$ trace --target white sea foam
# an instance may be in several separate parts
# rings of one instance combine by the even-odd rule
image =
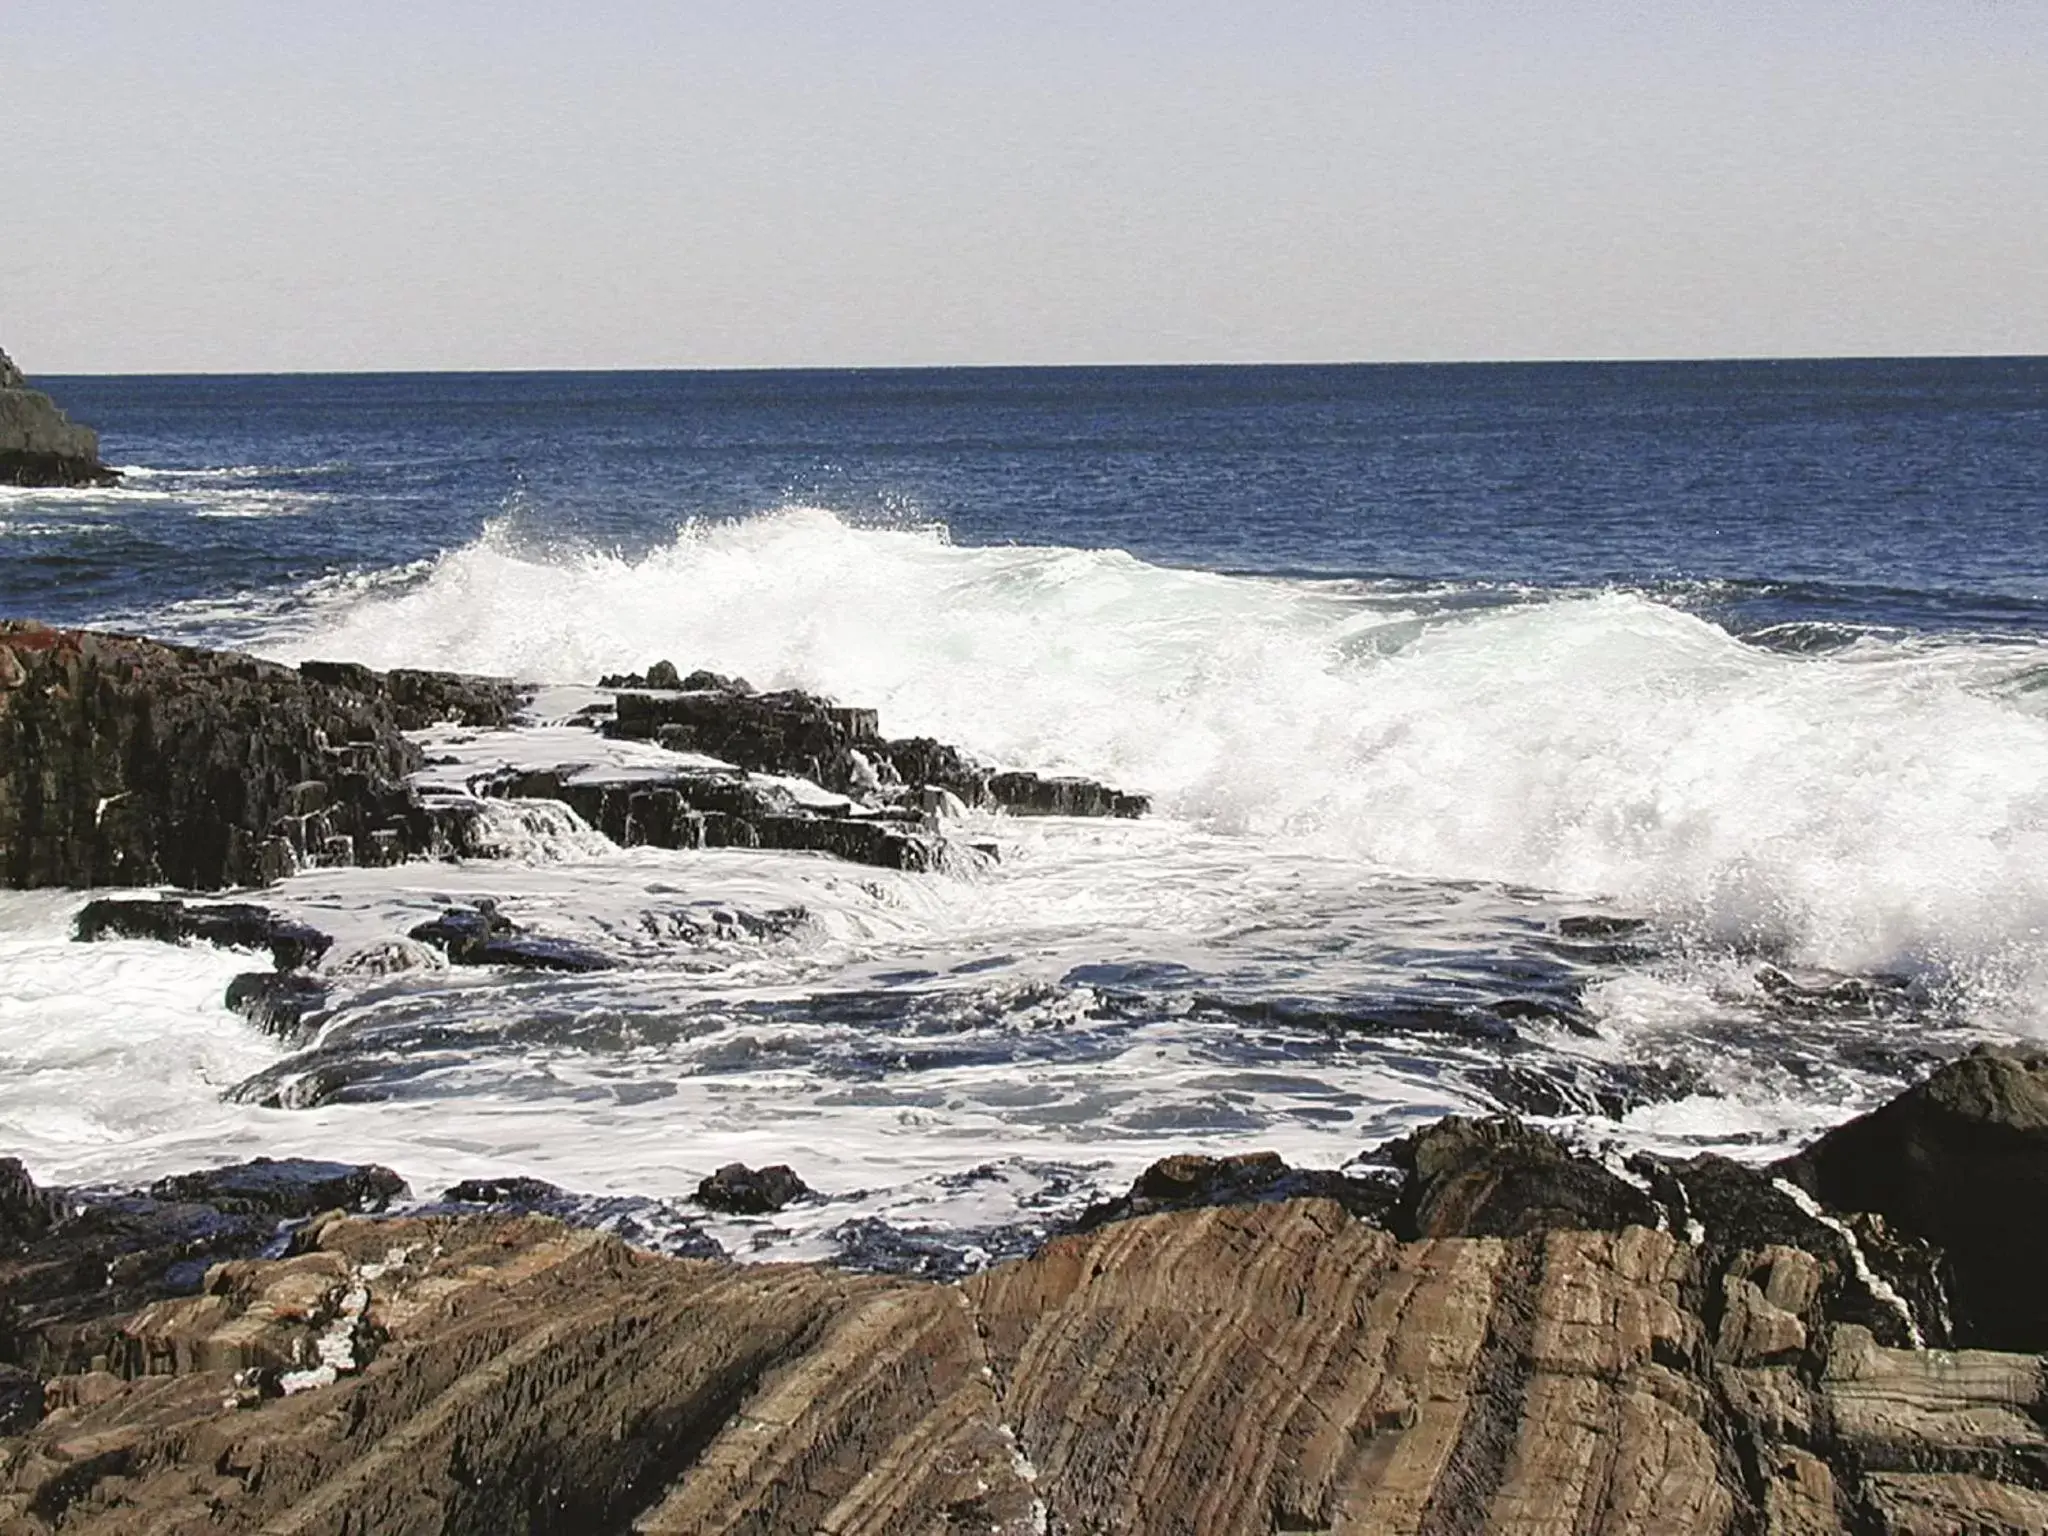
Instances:
[[[270,653],[505,672],[570,685],[665,658],[879,707],[886,731],[956,740],[1003,764],[1089,773],[1158,796],[1158,814],[1136,823],[969,819],[960,835],[1002,844],[1000,863],[919,877],[789,854],[618,849],[555,805],[493,804],[502,860],[302,873],[265,898],[332,934],[337,1003],[318,1058],[391,1071],[366,1101],[271,1109],[220,1095],[254,1073],[284,1094],[309,1067],[220,1005],[227,978],[261,959],[132,943],[69,944],[71,898],[0,897],[0,1142],[46,1179],[130,1179],[262,1153],[381,1159],[429,1193],[458,1178],[530,1172],[578,1191],[680,1197],[723,1161],[788,1162],[838,1200],[720,1235],[775,1255],[831,1251],[841,1221],[984,1227],[1117,1188],[1160,1154],[1261,1145],[1321,1167],[1440,1112],[1489,1109],[1500,1069],[1551,1066],[1614,1084],[1645,1063],[1679,1074],[1619,1119],[1581,1115],[1583,1132],[1639,1146],[1771,1155],[1894,1085],[1835,1049],[1892,1026],[1778,1012],[1756,984],[1759,945],[1784,965],[1912,972],[1937,1000],[1923,1018],[2028,1025],[2048,983],[2048,730],[2034,647],[1867,639],[1815,655],[1777,655],[1642,595],[1438,594],[1161,569],[1111,551],[953,547],[940,530],[866,529],[803,509],[691,528],[644,557],[537,548],[498,530],[428,566],[327,581],[290,608],[233,615]],[[446,966],[383,977],[345,957],[377,951],[446,904],[485,901],[538,932],[606,951],[621,969],[552,980]],[[431,742],[448,792],[495,768],[587,766],[612,776],[677,760],[563,723],[594,696],[568,686],[541,699],[542,724],[511,740],[447,728]],[[1549,891],[1658,918],[1660,960],[1616,965],[1558,953]],[[1566,1000],[1582,980],[1594,1035],[1522,1015],[1513,1052],[1458,1027],[1503,993]],[[803,919],[753,926],[735,916],[797,909]]]
[[[639,559],[578,548],[548,552],[494,530],[395,594],[374,587],[333,594],[308,632],[274,635],[270,650],[581,680],[663,657],[879,706],[887,730],[951,738],[1004,763],[1086,772],[1157,794],[1161,810],[1215,830],[1303,840],[1405,875],[1517,883],[1616,902],[1713,941],[1773,946],[1802,962],[1848,970],[1896,968],[1958,976],[1983,1006],[2024,1013],[2048,983],[2048,724],[1999,685],[2042,657],[2028,647],[1867,642],[1823,656],[1785,656],[1742,643],[1707,621],[1639,595],[1613,593],[1436,614],[1404,611],[1342,584],[1239,578],[1149,566],[1117,551],[954,547],[939,530],[861,529],[817,509],[795,508],[737,523],[694,524]]]

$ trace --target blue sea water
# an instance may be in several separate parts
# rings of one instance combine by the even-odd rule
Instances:
[[[833,1199],[797,1217],[719,1234],[729,1248],[962,1265],[1005,1250],[1165,1152],[1270,1147],[1327,1166],[1444,1111],[1531,1113],[1591,1143],[1771,1156],[1980,1038],[2044,1033],[2048,966],[2048,360],[45,379],[127,473],[114,490],[0,491],[0,612],[306,656],[499,672],[549,686],[517,741],[436,742],[462,761],[575,759],[596,740],[566,721],[599,674],[668,659],[877,707],[889,733],[939,735],[1001,765],[1089,774],[1154,796],[1142,822],[988,821],[1002,863],[912,877],[795,855],[618,849],[553,806],[498,802],[500,859],[297,873],[264,898],[336,935],[335,1010],[314,1041],[287,1049],[223,1009],[220,991],[246,958],[66,938],[75,895],[0,896],[0,1139],[43,1177],[124,1179],[260,1152],[381,1158],[428,1192],[444,1180],[521,1171],[605,1197],[674,1201],[722,1161],[788,1161]],[[622,969],[581,979],[346,968],[445,903],[490,898],[523,923],[613,951]],[[793,933],[740,917],[801,908]]]
[[[0,608],[64,621],[147,614],[178,600],[281,593],[322,575],[398,566],[461,545],[499,516],[530,535],[640,552],[668,538],[681,518],[738,518],[800,502],[864,523],[939,522],[958,543],[1121,548],[1149,562],[1221,571],[1576,588],[1623,584],[1670,592],[1740,632],[1786,621],[2034,633],[2048,621],[2048,359],[1887,361],[553,374],[122,377],[45,380],[80,419],[99,425],[109,461],[143,468],[130,487],[162,499],[80,497],[30,515],[10,506]]]

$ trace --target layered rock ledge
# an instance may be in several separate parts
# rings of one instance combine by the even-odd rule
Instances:
[[[30,388],[20,369],[0,350],[0,483],[27,486],[64,486],[108,484],[118,480],[118,473],[100,462],[97,432],[71,421],[47,395]]]
[[[1512,1123],[1450,1120],[1393,1148],[1390,1178],[1325,1175],[1318,1195],[1273,1158],[1177,1159],[1141,1179],[1126,1205],[1022,1258],[948,1285],[803,1265],[746,1266],[656,1256],[542,1217],[433,1210],[398,1216],[353,1215],[390,1197],[384,1171],[259,1164],[157,1185],[155,1207],[236,1216],[337,1208],[282,1228],[268,1259],[223,1258],[182,1293],[137,1245],[67,1239],[82,1221],[15,1170],[0,1182],[12,1367],[0,1371],[0,1532],[1180,1533],[2048,1531],[2048,1370],[2039,1354],[1917,1343],[1942,1323],[1942,1287],[1902,1293],[1871,1268],[1883,1214],[1823,1209],[1775,1172],[1704,1159],[1619,1172]],[[1919,1096],[1996,1143],[2048,1103],[2048,1064],[1996,1053],[1942,1069]],[[1816,1157],[1915,1155],[1933,1180],[1981,1177],[1980,1148],[1931,1138],[1911,1101],[1824,1138]],[[2045,1216],[2030,1192],[1997,1219],[2035,1225]]]
[[[794,691],[758,694],[742,681],[656,669],[661,686],[625,679],[537,764],[527,736],[511,729],[534,689],[501,679],[310,661],[294,669],[245,655],[0,619],[0,885],[93,887],[171,884],[198,891],[267,883],[309,865],[384,865],[415,857],[491,856],[499,851],[483,816],[488,800],[543,800],[568,806],[616,842],[678,848],[730,846],[820,852],[859,862],[921,871],[938,865],[948,847],[940,826],[948,810],[965,804],[1023,814],[1140,815],[1146,801],[1087,780],[996,771],[937,741],[883,738],[874,713]],[[520,767],[493,766],[475,744],[488,731],[526,745]],[[636,745],[643,756],[624,767],[595,750],[607,738]]]

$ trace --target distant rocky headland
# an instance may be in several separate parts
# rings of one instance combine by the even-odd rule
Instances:
[[[48,396],[29,387],[28,381],[4,351],[0,351],[0,483],[27,486],[67,486],[108,484],[118,480],[118,474],[100,461],[98,435],[92,428],[72,422]]]
[[[1333,1171],[1293,1169],[1272,1154],[1170,1157],[1020,1258],[946,1281],[850,1265],[732,1263],[709,1237],[680,1257],[636,1249],[566,1192],[515,1174],[419,1192],[379,1165],[259,1160],[122,1189],[51,1189],[0,1157],[0,1536],[69,1532],[530,1533],[1218,1533],[1919,1533],[2048,1529],[2048,1057],[1982,1049],[1780,1162],[1592,1156],[1516,1119],[1447,1119]],[[79,942],[122,936],[222,945],[253,957],[226,999],[257,1026],[291,1037],[322,1004],[331,936],[264,906],[262,887],[304,868],[488,856],[495,807],[567,808],[620,844],[796,850],[916,872],[1002,857],[1001,833],[958,812],[1140,816],[1141,794],[982,762],[940,741],[885,736],[875,711],[667,664],[599,681],[565,724],[533,725],[534,687],[510,680],[313,661],[297,667],[113,634],[0,621],[0,886],[183,888],[95,898],[76,917]],[[568,971],[612,964],[603,953],[515,926],[483,902],[448,907],[404,937],[463,965]],[[760,1216],[811,1198],[800,1169],[730,1166],[702,1181],[697,1206]]]

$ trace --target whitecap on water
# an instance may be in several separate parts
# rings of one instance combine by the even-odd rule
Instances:
[[[1446,593],[1163,569],[1110,550],[957,547],[930,528],[862,528],[802,507],[734,523],[696,524],[638,558],[493,534],[427,565],[334,581],[258,618],[259,650],[471,670],[574,685],[662,658],[878,707],[888,733],[938,735],[1005,765],[1082,773],[1155,794],[1158,814],[1141,822],[971,821],[1004,852],[993,869],[912,876],[790,855],[616,849],[556,809],[504,804],[504,861],[300,875],[279,897],[350,948],[389,939],[449,903],[487,899],[524,924],[613,955],[617,969],[573,978],[452,971],[338,979],[332,1016],[302,1052],[250,1044],[245,1092],[222,1104],[213,1064],[163,1089],[162,1136],[137,1138],[135,1166],[174,1166],[210,1103],[218,1151],[382,1157],[426,1188],[461,1177],[532,1173],[577,1190],[680,1198],[723,1160],[784,1161],[844,1200],[777,1219],[768,1251],[812,1251],[848,1220],[945,1226],[972,1169],[984,1228],[1089,1198],[1166,1152],[1267,1147],[1323,1167],[1437,1113],[1512,1107],[1633,1143],[1761,1156],[1881,1095],[1982,1028],[2029,1028],[2048,986],[2048,722],[2015,704],[2009,680],[2040,664],[2034,649],[1860,636],[1846,645],[1770,650],[1645,594]],[[487,758],[617,750],[559,722],[516,743],[448,740],[457,778]],[[183,1007],[149,1029],[228,1031],[211,959]],[[1636,939],[1569,938],[1559,919],[1584,910],[1648,919]],[[67,1169],[90,1163],[50,1137],[34,1144]],[[130,981],[109,973],[101,1013]]]

